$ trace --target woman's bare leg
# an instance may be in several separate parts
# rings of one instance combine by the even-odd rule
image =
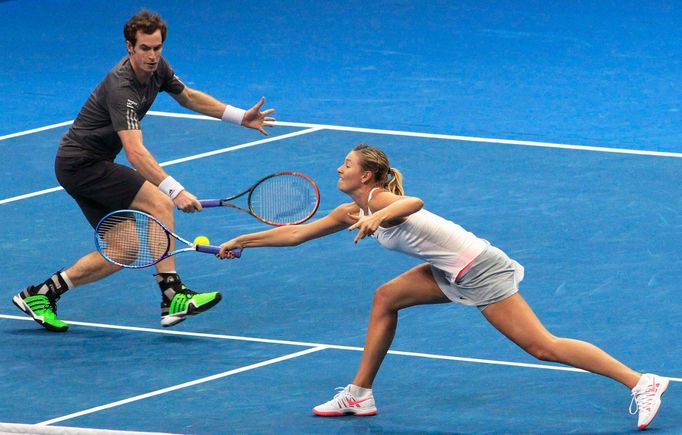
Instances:
[[[435,281],[431,272],[431,265],[423,264],[413,268],[381,286],[376,290],[371,311],[365,345],[361,360],[360,366],[353,381],[354,385],[365,388],[371,388],[380,366],[393,340],[397,324],[399,309],[417,305],[451,302],[442,292]]]
[[[556,337],[549,333],[519,293],[499,302],[490,305],[483,310],[483,314],[490,323],[503,334],[527,352],[540,360],[557,362],[585,370],[611,378],[625,385],[631,389],[637,384],[641,375],[623,364],[599,348],[587,342],[571,339]]]

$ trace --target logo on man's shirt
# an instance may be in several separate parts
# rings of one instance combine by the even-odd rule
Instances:
[[[137,111],[138,103],[132,100],[127,99],[126,105],[127,107],[126,112],[126,116],[127,128],[130,130],[140,130]]]

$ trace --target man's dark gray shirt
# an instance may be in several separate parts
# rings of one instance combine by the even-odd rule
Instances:
[[[141,84],[135,76],[127,55],[111,70],[90,95],[68,132],[63,137],[57,155],[59,157],[88,157],[113,161],[123,146],[117,132],[124,130],[140,130],[139,122],[146,114],[160,91],[178,94],[184,90],[185,86],[174,74],[172,69],[165,59],[160,59],[157,69],[146,84]]]

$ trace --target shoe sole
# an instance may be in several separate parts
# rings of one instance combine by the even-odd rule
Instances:
[[[65,332],[68,330],[68,326],[61,328],[55,327],[51,325],[46,323],[33,313],[33,311],[23,301],[19,296],[14,296],[12,300],[13,304],[23,312],[31,317],[39,324],[46,329],[53,332]]]
[[[661,391],[658,402],[656,408],[656,409],[651,418],[645,425],[638,426],[638,430],[643,431],[641,430],[646,430],[647,428],[653,421],[657,415],[660,409],[660,405],[662,404],[662,400],[661,399],[664,393],[666,392],[669,385],[669,380],[664,378],[661,382]]]
[[[175,314],[171,316],[162,317],[161,322],[162,327],[170,327],[178,324],[185,320],[187,316],[199,314],[206,311],[214,306],[219,303],[222,299],[222,295],[219,293],[217,293],[216,298],[209,302],[199,307],[196,307],[190,303],[187,308],[187,310],[185,313]],[[164,324],[164,320],[168,320],[170,321]]]
[[[334,417],[355,416],[362,417],[369,416],[373,416],[377,414],[377,410],[376,409],[372,411],[360,413],[352,412],[354,411],[339,412],[329,411],[331,412],[318,411],[313,408],[313,413],[318,416],[325,417]]]

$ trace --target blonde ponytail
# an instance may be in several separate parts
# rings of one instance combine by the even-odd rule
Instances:
[[[396,195],[403,196],[404,194],[404,189],[402,183],[403,176],[400,171],[395,168],[389,168],[388,173],[392,177],[388,181],[385,187],[387,190]]]

